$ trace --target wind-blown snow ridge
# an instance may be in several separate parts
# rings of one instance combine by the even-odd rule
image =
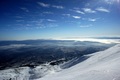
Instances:
[[[56,72],[58,73],[48,75],[42,78],[36,79],[37,80],[120,80],[120,67],[119,69],[120,63],[120,44],[117,45],[111,48],[104,51],[98,52],[91,55],[91,57],[84,61],[78,64],[67,69],[62,70],[64,71]]]

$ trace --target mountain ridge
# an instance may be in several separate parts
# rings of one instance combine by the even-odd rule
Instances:
[[[42,78],[36,80],[49,80],[47,79],[52,80],[120,80],[120,68],[119,70],[120,62],[120,44],[117,45],[104,51],[102,51],[92,54],[92,56],[86,60],[80,63],[79,63],[76,65],[62,71],[55,74],[49,75]]]

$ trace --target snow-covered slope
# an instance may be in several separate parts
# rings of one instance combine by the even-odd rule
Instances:
[[[41,65],[36,67],[36,68],[22,67],[9,69],[3,70],[0,71],[0,80],[31,80],[40,78],[48,74],[53,74],[55,72],[60,71],[60,70],[59,66],[55,65],[57,66],[52,66],[48,64],[45,64]]]
[[[22,68],[17,68],[4,70],[0,71],[0,80],[19,80],[17,79],[22,80],[29,80],[30,74],[29,76],[29,72],[30,68],[26,67],[20,67]]]
[[[0,80],[120,80],[120,48],[120,44],[117,45],[111,48],[104,51],[99,52],[88,55],[83,56],[83,57],[78,59],[78,58],[72,60],[61,65],[60,66],[65,69],[61,70],[59,66],[53,66],[46,64],[38,66],[35,68],[23,67],[11,69],[3,70],[0,71]]]
[[[35,80],[120,80],[120,44],[117,45],[111,48],[104,51],[98,52],[90,55],[88,56],[92,56],[91,57],[84,61],[76,65],[69,68],[63,70],[59,72],[53,73],[55,74],[50,74],[44,77],[37,79]]]

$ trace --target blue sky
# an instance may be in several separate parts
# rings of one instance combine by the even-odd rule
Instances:
[[[0,40],[16,40],[35,39],[53,39],[58,38],[77,37],[119,37],[120,35],[120,0],[0,0]]]

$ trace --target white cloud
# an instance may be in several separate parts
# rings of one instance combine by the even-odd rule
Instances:
[[[76,19],[80,19],[82,17],[78,16],[71,16]]]
[[[103,0],[108,4],[112,4],[117,1],[118,2],[120,0]]]
[[[58,27],[58,25],[54,23],[49,23],[48,26],[48,28],[53,28]]]
[[[63,6],[53,5],[51,6],[58,9],[64,9],[64,7]]]
[[[79,27],[83,28],[87,28],[92,26],[94,25],[90,24],[88,25],[82,25]]]
[[[41,26],[43,27],[39,26],[34,28],[39,29],[43,29],[47,27],[43,26]]]
[[[84,12],[89,13],[95,13],[97,12],[89,8],[83,8]]]
[[[52,22],[56,22],[56,20],[48,19],[47,20],[47,21]]]
[[[111,12],[107,9],[102,7],[100,7],[96,8],[97,11],[104,12],[109,12],[107,13]]]
[[[41,2],[37,2],[40,6],[49,8],[50,6],[50,4],[46,4]]]
[[[21,9],[26,12],[28,12],[30,11],[26,8],[22,7]]]
[[[20,44],[9,44],[11,45],[1,46],[0,45],[0,49],[15,49],[25,47],[30,47],[32,45]]]
[[[89,18],[88,21],[96,22],[95,21],[97,20],[94,18]]]
[[[75,10],[75,12],[82,14],[86,14],[85,13],[79,10]]]
[[[71,9],[69,10],[77,13],[84,14],[86,14],[80,10],[78,9],[80,8],[73,8],[75,9]]]
[[[54,5],[46,4],[41,2],[37,2],[40,6],[49,8],[50,7],[56,8],[59,9],[64,9],[64,7],[60,5]]]

